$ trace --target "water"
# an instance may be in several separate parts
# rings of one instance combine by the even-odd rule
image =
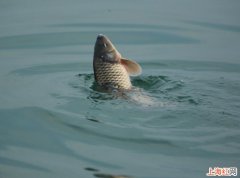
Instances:
[[[240,40],[239,1],[213,0],[192,1],[188,0],[151,1],[74,1],[55,0],[47,1],[10,1],[2,0],[0,4],[0,115],[0,178],[34,177],[39,178],[65,177],[102,178],[126,177],[139,178],[148,178],[205,177],[209,167],[240,167],[240,133],[239,129],[240,123],[240,69],[239,52]],[[128,98],[113,94],[100,92],[95,88],[92,66],[93,47],[98,33],[106,34],[112,41],[123,56],[136,60],[143,68],[142,75],[131,79],[136,90],[127,94]]]

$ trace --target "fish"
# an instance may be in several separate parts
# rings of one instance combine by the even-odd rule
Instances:
[[[111,89],[126,90],[131,90],[132,86],[131,79],[130,81],[130,76],[137,76],[141,74],[142,73],[142,69],[140,65],[136,62],[132,60],[125,58],[122,57],[122,56],[113,44],[108,37],[100,33],[97,37],[94,48],[93,63],[93,67],[95,80],[98,85],[106,89],[113,88]]]

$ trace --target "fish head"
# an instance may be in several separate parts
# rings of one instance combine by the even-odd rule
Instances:
[[[120,63],[121,61],[121,54],[120,54],[112,43],[109,39],[109,38],[104,35],[100,34],[97,37],[94,49],[94,60],[101,60],[103,62],[116,63]]]

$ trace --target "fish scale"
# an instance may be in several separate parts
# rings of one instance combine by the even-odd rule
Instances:
[[[131,84],[130,80],[129,75],[123,65],[117,63],[113,63],[98,61],[99,62],[95,62],[95,76],[99,84],[103,86],[104,85],[110,85],[113,87],[115,87],[121,89],[129,89],[131,88]]]

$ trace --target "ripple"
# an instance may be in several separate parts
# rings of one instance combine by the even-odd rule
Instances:
[[[133,85],[138,88],[144,89],[144,91],[148,93],[144,94],[147,95],[155,99],[155,104],[150,104],[150,106],[154,106],[154,105],[168,108],[176,105],[177,104],[188,104],[192,106],[201,104],[200,103],[201,99],[193,93],[188,92],[188,86],[181,80],[177,81],[179,80],[174,79],[169,76],[141,76],[133,79]],[[160,101],[156,101],[156,98],[160,99],[158,100]],[[161,105],[160,103],[161,100]]]
[[[149,61],[141,62],[142,65],[148,68],[155,69],[170,69],[175,71],[173,72],[177,72],[176,70],[184,71],[185,72],[189,71],[200,72],[210,71],[211,72],[220,72],[235,73],[239,73],[240,71],[240,64],[238,63],[227,62],[217,61],[199,61],[179,60],[173,59],[169,60],[165,60],[155,59],[153,61]],[[158,61],[160,62],[155,62]]]
[[[93,74],[80,74],[77,76],[80,81],[79,83],[71,84],[77,88],[82,89],[91,101],[98,103],[102,103],[108,101],[109,101],[113,104],[118,104],[126,102],[132,102],[136,104],[139,104],[143,106],[147,106],[164,107],[176,105],[176,103],[170,103],[172,102],[183,103],[187,103],[191,105],[198,105],[200,100],[194,98],[186,92],[187,93],[178,93],[186,87],[183,81],[178,81],[174,80],[168,76],[141,76],[132,78],[133,90],[127,92],[117,91],[107,91],[103,89],[95,83]],[[158,102],[157,98],[160,99]]]
[[[115,175],[109,174],[95,173],[94,176],[100,178],[131,178],[131,177],[123,175]]]
[[[197,105],[201,102],[197,100],[192,98],[192,96],[184,95],[178,95],[180,96],[176,96],[176,101],[178,101],[180,103],[185,102],[186,104],[186,102],[190,104],[191,105]]]
[[[73,45],[90,45],[94,44],[95,38],[99,32],[82,31],[80,32],[63,32],[45,33],[41,33],[21,35],[10,36],[0,37],[0,49],[14,49],[35,48],[42,48],[57,47]],[[152,32],[146,31],[129,31],[125,33],[121,31],[105,31],[104,33],[110,37],[115,37],[114,41],[119,44],[132,44],[136,45],[157,44],[191,44],[198,43],[199,41],[190,37],[178,35],[168,32],[162,32],[156,31]]]
[[[129,30],[129,29],[136,30],[136,29],[141,30],[168,30],[176,31],[185,30],[187,29],[178,26],[160,25],[141,24],[130,24],[116,23],[118,24],[110,23],[112,24],[106,23],[67,23],[63,24],[60,24],[50,25],[50,27],[66,27],[70,28],[75,27],[73,28],[80,27],[81,29],[84,28],[103,28],[118,29],[122,28],[126,30],[126,29]]]
[[[88,167],[86,167],[85,170],[93,172],[99,172],[99,170],[94,168]]]
[[[54,64],[40,65],[29,67],[18,69],[11,72],[19,75],[29,75],[29,76],[42,74],[42,75],[54,73],[65,72],[78,71],[80,67],[81,69],[82,64],[80,63],[63,63],[59,64]]]
[[[54,64],[35,66],[19,69],[17,69],[11,73],[15,74],[32,77],[37,74],[38,81],[48,82],[48,85],[52,86],[48,88],[55,88],[57,83],[61,89],[64,89],[60,91],[65,93],[55,93],[52,89],[53,94],[50,95],[59,99],[64,97],[68,100],[72,97],[65,94],[67,94],[64,88],[69,87],[74,91],[71,95],[75,97],[86,98],[90,101],[96,103],[110,102],[113,104],[117,104],[129,102],[137,103],[141,102],[144,104],[151,106],[166,106],[166,105],[157,101],[158,99],[162,101],[167,102],[187,103],[193,105],[198,105],[200,100],[196,96],[192,97],[186,90],[188,88],[184,82],[178,78],[171,77],[171,75],[143,75],[136,77],[132,77],[133,90],[130,92],[119,92],[117,91],[107,92],[100,87],[95,83],[94,76],[92,73],[86,73],[74,74],[74,71],[79,71],[79,67],[80,68],[88,64],[76,63],[64,63],[60,64]],[[171,63],[166,65],[163,63],[159,64],[162,65],[174,67],[179,63],[169,62]],[[42,77],[42,75],[48,75],[47,79]],[[159,102],[155,105],[155,101]],[[181,65],[184,65],[180,60]],[[186,66],[191,64],[186,63]],[[62,86],[66,84],[69,86]],[[57,79],[57,82],[53,81]]]
[[[184,88],[184,82],[182,81],[177,81],[173,79],[168,76],[155,76],[149,75],[151,76],[142,76],[134,78],[133,81],[134,86],[141,88],[142,88],[150,93],[165,93],[165,94],[173,91],[180,90],[183,86]]]
[[[88,171],[93,172],[93,174],[95,177],[104,178],[131,178],[131,177],[124,175],[117,175],[102,173],[100,173],[100,170],[94,168],[88,167],[86,167],[85,170]]]
[[[141,137],[141,136],[135,138],[133,137],[127,136],[123,136],[124,134],[121,136],[114,135],[119,131],[121,132],[122,128],[118,130],[115,126],[115,129],[114,127],[115,133],[109,134],[104,133],[103,129],[101,133],[90,129],[79,126],[75,124],[74,125],[69,123],[63,122],[64,125],[75,130],[76,131],[85,134],[100,137],[98,138],[102,137],[104,139],[108,139],[117,142],[121,142],[127,144],[135,144],[140,145],[144,143],[145,144],[151,145],[154,146],[160,145],[170,147],[175,147],[175,145],[167,140],[161,139],[142,138]],[[131,132],[131,130],[129,130],[126,128],[125,127],[125,131]],[[106,132],[108,132],[107,130]],[[136,135],[136,132],[135,133]]]
[[[134,78],[132,82],[134,86],[136,86],[142,88],[146,90],[151,90],[158,89],[165,84],[165,83],[170,81],[169,77],[165,76],[141,76]]]
[[[203,27],[215,29],[220,30],[234,32],[240,32],[240,26],[235,25],[231,25],[218,23],[202,22],[198,21],[186,21],[187,23]]]

